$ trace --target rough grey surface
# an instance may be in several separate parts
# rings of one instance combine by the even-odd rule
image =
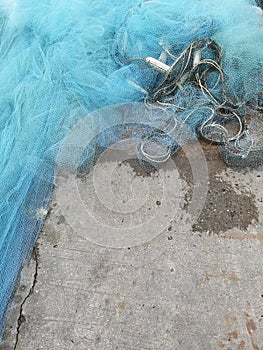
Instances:
[[[209,173],[209,189],[206,203],[199,219],[193,228],[189,226],[186,212],[190,202],[193,184],[188,163],[183,154],[177,154],[176,160],[181,180],[180,184],[175,181],[174,186],[178,186],[178,201],[184,194],[184,200],[177,212],[176,217],[153,239],[138,246],[121,249],[104,247],[91,242],[73,229],[66,220],[57,202],[55,189],[51,212],[38,241],[34,256],[21,278],[21,285],[13,306],[0,350],[75,349],[79,350],[112,349],[131,350],[135,349],[194,350],[259,350],[263,349],[263,244],[262,226],[263,200],[263,170],[236,171],[225,167],[214,148],[205,147]],[[125,183],[130,184],[131,179],[141,178],[143,173],[138,172],[138,165],[126,162],[118,165],[117,174],[112,182],[116,196],[128,201],[129,193],[125,189]],[[159,210],[163,203],[150,190],[147,205],[149,211]],[[144,180],[150,184],[157,181],[161,171],[154,174],[144,174]],[[106,219],[108,224],[122,225],[114,215]],[[80,188],[84,191],[90,184],[88,178],[80,181]],[[88,190],[83,201],[92,199]],[[150,214],[143,210],[140,220]],[[101,208],[93,203],[97,214]],[[89,231],[101,228],[87,227]]]

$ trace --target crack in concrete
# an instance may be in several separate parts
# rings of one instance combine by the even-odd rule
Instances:
[[[18,345],[19,339],[20,330],[21,326],[26,320],[26,319],[23,313],[23,309],[25,304],[30,297],[33,293],[37,282],[38,272],[39,261],[38,257],[39,257],[38,246],[34,247],[32,254],[32,258],[35,260],[35,271],[33,279],[32,285],[28,293],[21,304],[19,316],[17,320],[16,339],[14,347],[14,350],[16,350]]]

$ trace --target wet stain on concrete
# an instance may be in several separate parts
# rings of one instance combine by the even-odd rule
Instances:
[[[236,192],[232,185],[227,182],[222,180],[218,175],[228,167],[220,157],[217,146],[211,145],[201,142],[201,145],[207,161],[209,177],[209,188],[205,205],[199,219],[193,227],[194,232],[213,234],[219,234],[235,228],[246,231],[251,224],[258,222],[258,211],[254,195],[248,193],[247,191],[242,193],[242,189],[238,182],[235,186],[240,191],[240,195]],[[185,204],[184,208],[186,211],[190,203],[193,191],[193,178],[190,163],[186,155],[185,149],[180,149],[172,158],[173,161],[181,177],[189,186],[188,190],[185,197]],[[141,163],[137,159],[131,158],[124,162],[129,164],[138,176],[151,176],[154,172],[158,174],[158,170]],[[191,147],[191,143],[183,148]],[[197,152],[196,157],[200,156]]]
[[[128,159],[123,162],[125,164],[127,164],[133,169],[137,176],[147,177],[151,177],[154,172],[155,174],[158,170],[151,166],[145,162],[141,162],[136,158],[130,158],[132,159]]]
[[[243,231],[247,230],[250,224],[258,221],[258,210],[256,205],[254,196],[246,193],[242,194],[237,194],[232,186],[221,179],[214,176],[210,178],[209,188],[205,206],[197,222],[193,227],[194,231],[202,232],[206,232],[210,234],[224,232],[234,228],[238,228]]]
[[[227,166],[221,158],[216,147],[217,146],[203,144],[202,147],[207,160],[208,171],[209,175],[209,187],[205,205],[199,219],[193,227],[194,232],[205,232],[209,234],[218,234],[221,232],[225,232],[234,228],[237,228],[245,232],[251,224],[258,222],[259,216],[258,209],[256,205],[256,201],[255,196],[247,191],[242,191],[241,185],[238,183],[234,184],[240,193],[238,194],[233,186],[217,175],[228,168]],[[184,177],[189,184],[189,168]],[[192,200],[188,198],[189,202]]]

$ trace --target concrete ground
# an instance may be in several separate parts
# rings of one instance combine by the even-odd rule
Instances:
[[[187,152],[179,152],[174,158],[175,168],[162,168],[153,173],[142,169],[134,159],[122,161],[106,158],[97,164],[98,183],[94,185],[90,174],[77,180],[80,206],[71,190],[74,186],[69,178],[67,185],[58,183],[54,193],[51,209],[28,266],[23,271],[20,285],[15,298],[0,350],[38,350],[42,349],[59,350],[114,350],[191,350],[263,350],[263,170],[237,170],[227,167],[220,158],[216,147],[205,146],[204,150],[208,165],[207,192],[198,178],[193,178]],[[192,223],[189,212],[196,190],[203,186],[198,196],[203,210],[197,221]],[[82,213],[83,207],[91,212],[86,222]],[[110,181],[112,190],[103,187],[107,177]],[[198,164],[199,154],[193,152]],[[169,184],[167,191],[165,182]]]

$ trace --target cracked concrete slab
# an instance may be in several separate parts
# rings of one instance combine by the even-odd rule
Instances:
[[[96,194],[93,190],[90,175],[77,180],[82,204],[87,205],[92,202],[92,213],[105,220],[107,225],[121,228],[125,225],[132,225],[159,213],[165,203],[162,197],[162,190],[151,190],[159,187],[163,174],[169,174],[178,193],[168,198],[167,207],[176,210],[176,214],[158,234],[139,245],[122,248],[112,248],[91,242],[89,232],[99,235],[106,232],[105,223],[95,227],[87,227],[87,237],[73,229],[59,206],[55,189],[50,214],[39,238],[32,259],[24,270],[0,349],[5,350],[75,349],[79,350],[114,349],[217,350],[263,350],[263,344],[263,201],[263,169],[238,170],[227,168],[219,156],[215,147],[204,146],[209,171],[208,192],[201,215],[192,229],[187,212],[192,199],[194,183],[189,162],[182,151],[175,156],[176,170],[162,169],[154,173],[143,172],[134,159],[120,164],[114,161],[97,165],[110,173],[111,165],[115,166],[115,175],[111,182],[116,202],[122,200],[127,204],[133,196],[133,188],[145,207],[139,214],[115,211],[111,216],[101,205],[101,201],[92,200]],[[150,188],[145,199],[136,186],[142,181]],[[78,217],[78,208],[73,208],[67,198],[71,213]]]

